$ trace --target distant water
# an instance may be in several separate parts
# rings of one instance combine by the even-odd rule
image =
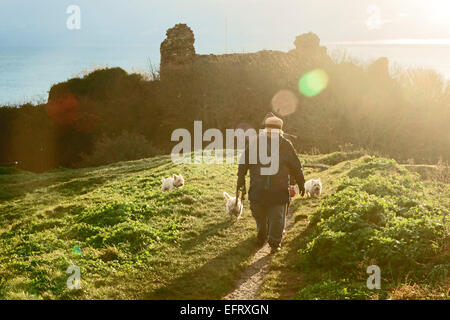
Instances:
[[[71,48],[45,47],[0,47],[0,105],[8,105],[21,104],[27,102],[39,102],[47,100],[48,92],[53,84],[69,79],[85,70],[89,70],[99,66],[120,67],[131,72],[133,68],[147,71],[149,67],[149,58],[156,68],[159,64],[159,49],[152,46],[114,46],[106,47],[75,47]]]
[[[366,62],[372,61],[380,57],[386,57],[389,59],[391,68],[393,67],[408,68],[418,68],[433,69],[444,76],[446,79],[450,79],[450,45],[377,45],[326,45],[329,53],[336,49],[340,51],[344,50],[351,56]]]
[[[21,104],[27,102],[33,102],[46,101],[50,87],[56,83],[64,81],[85,70],[91,69],[97,66],[107,65],[112,68],[118,66],[128,71],[134,69],[148,70],[149,58],[156,67],[159,63],[159,46],[143,46],[78,47],[72,48],[42,47],[0,47],[0,105],[13,104]],[[405,67],[423,67],[437,70],[450,80],[450,46],[410,45],[327,45],[330,53],[334,49],[344,49],[352,56],[368,61],[381,57],[388,57],[392,63]]]

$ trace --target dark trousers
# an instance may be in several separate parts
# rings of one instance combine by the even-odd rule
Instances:
[[[286,204],[274,205],[268,205],[257,203],[251,203],[251,208],[252,214],[256,221],[257,227],[258,236],[258,240],[262,242],[268,241],[269,245],[273,248],[277,247],[281,244],[283,233],[285,226]]]

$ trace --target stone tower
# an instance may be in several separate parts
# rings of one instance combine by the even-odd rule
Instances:
[[[166,39],[161,44],[160,50],[161,56],[160,67],[162,75],[167,67],[184,65],[192,63],[196,54],[195,51],[194,44],[195,40],[193,30],[185,24],[178,24],[166,31]]]
[[[320,45],[320,39],[315,33],[309,32],[296,37],[294,44],[296,47],[296,49],[291,51],[292,52],[312,57],[316,57],[321,58],[327,57],[327,48]]]

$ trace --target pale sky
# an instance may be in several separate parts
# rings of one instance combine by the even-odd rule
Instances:
[[[317,33],[323,42],[332,43],[396,41],[412,42],[417,41],[446,42],[450,37],[450,1],[446,0],[242,0],[0,0],[0,46],[19,46],[52,45],[59,46],[82,45],[150,45],[158,51],[160,42],[164,39],[166,29],[177,23],[187,23],[194,31],[196,38],[196,50],[200,53],[221,53],[225,51],[225,40],[226,20],[228,25],[229,51],[236,52],[269,49],[287,50],[291,48],[296,35],[311,31]],[[81,10],[81,29],[69,31],[66,26],[67,15],[66,10],[69,5],[78,5]]]

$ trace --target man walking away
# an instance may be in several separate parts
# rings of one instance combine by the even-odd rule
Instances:
[[[249,145],[242,156],[246,158],[239,163],[238,174],[237,189],[239,190],[245,186],[245,177],[248,171],[250,171],[250,182],[249,197],[252,214],[256,221],[258,245],[263,246],[267,240],[271,248],[271,253],[275,253],[281,249],[281,244],[285,222],[285,217],[287,205],[290,201],[289,188],[289,176],[294,177],[299,189],[301,195],[304,195],[304,178],[302,166],[291,143],[282,136],[283,120],[273,115],[271,115],[265,118],[264,125],[265,131],[269,140],[275,134],[279,136],[279,168],[278,172],[272,175],[261,175],[261,169],[268,166],[261,163],[259,156],[256,164],[249,164]],[[267,142],[269,148],[271,144],[270,141]]]

